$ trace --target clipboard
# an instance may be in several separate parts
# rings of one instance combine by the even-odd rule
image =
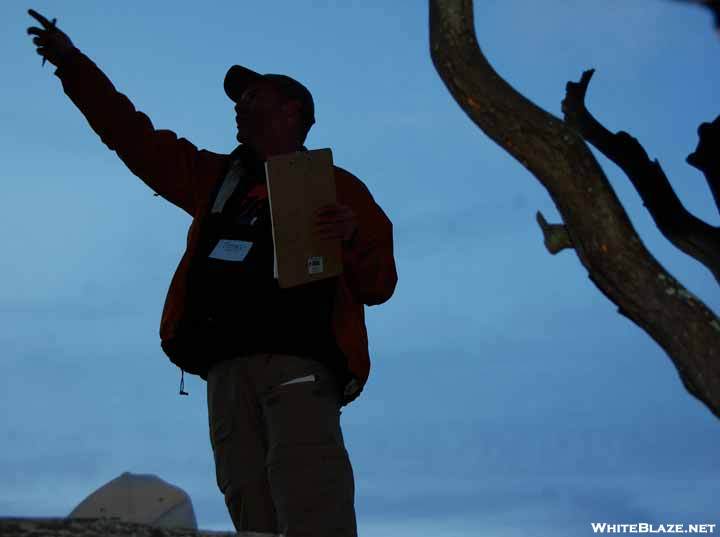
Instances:
[[[314,235],[314,211],[320,207],[337,201],[331,148],[309,150],[270,157],[265,164],[268,197],[271,216],[274,253],[274,274],[280,288],[292,287],[336,276],[342,273],[341,240],[323,240]]]

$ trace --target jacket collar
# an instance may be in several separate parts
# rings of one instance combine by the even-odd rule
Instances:
[[[220,213],[225,204],[240,183],[249,180],[252,182],[261,182],[264,178],[264,165],[265,161],[257,154],[251,146],[244,144],[238,146],[230,155],[230,163],[227,171],[219,184],[212,202],[211,213]],[[305,146],[301,144],[300,151],[308,151]]]

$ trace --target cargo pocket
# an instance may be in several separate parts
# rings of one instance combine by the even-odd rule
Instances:
[[[209,435],[214,457],[216,473],[216,479],[219,489],[224,493],[228,486],[231,474],[230,444],[233,430],[232,401],[232,394],[227,367],[223,364],[219,364],[210,371],[210,376],[208,383]]]
[[[261,397],[265,405],[273,405],[286,396],[293,397],[302,393],[311,394],[316,397],[339,397],[337,382],[331,370],[323,363],[307,357],[281,354],[276,354],[267,362],[264,373],[265,382],[262,390]]]
[[[225,493],[230,481],[232,473],[231,465],[232,461],[231,452],[232,418],[228,417],[219,417],[213,421],[210,434],[216,470],[216,482],[221,492]]]
[[[270,387],[261,396],[261,400],[266,407],[275,405],[282,399],[292,400],[305,395],[310,395],[315,398],[329,398],[334,400],[339,398],[337,386],[330,374],[323,372],[316,373],[295,375],[288,379],[278,383]]]

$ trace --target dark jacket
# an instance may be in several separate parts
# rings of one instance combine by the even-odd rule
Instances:
[[[92,128],[106,145],[118,155],[131,171],[157,193],[192,216],[193,220],[188,232],[186,249],[173,276],[166,298],[160,326],[160,337],[163,342],[172,341],[187,314],[188,268],[198,247],[204,221],[209,213],[217,191],[229,168],[231,156],[199,149],[185,138],[180,138],[172,131],[155,129],[150,120],[143,112],[137,111],[127,97],[116,90],[110,81],[88,57],[78,51],[65,59],[54,72],[62,82],[64,91],[85,116]],[[364,305],[376,305],[387,301],[393,294],[397,280],[393,249],[392,224],[362,182],[348,171],[336,166],[335,173],[337,202],[351,207],[358,219],[358,231],[353,240],[342,247],[343,273],[338,278],[332,314],[332,326],[337,344],[347,360],[347,367],[356,378],[346,386],[345,405],[357,397],[368,379],[370,367],[367,333],[364,318]],[[202,373],[185,369],[192,373]]]

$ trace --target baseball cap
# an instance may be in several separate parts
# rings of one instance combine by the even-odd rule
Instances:
[[[261,74],[239,65],[233,65],[226,74],[224,81],[224,89],[229,98],[235,102],[239,101],[242,94],[250,84],[262,78],[272,81],[274,85],[280,89],[288,98],[301,100],[302,105],[303,116],[309,126],[315,123],[314,111],[314,102],[310,91],[302,84],[296,80],[288,76],[279,74]]]

